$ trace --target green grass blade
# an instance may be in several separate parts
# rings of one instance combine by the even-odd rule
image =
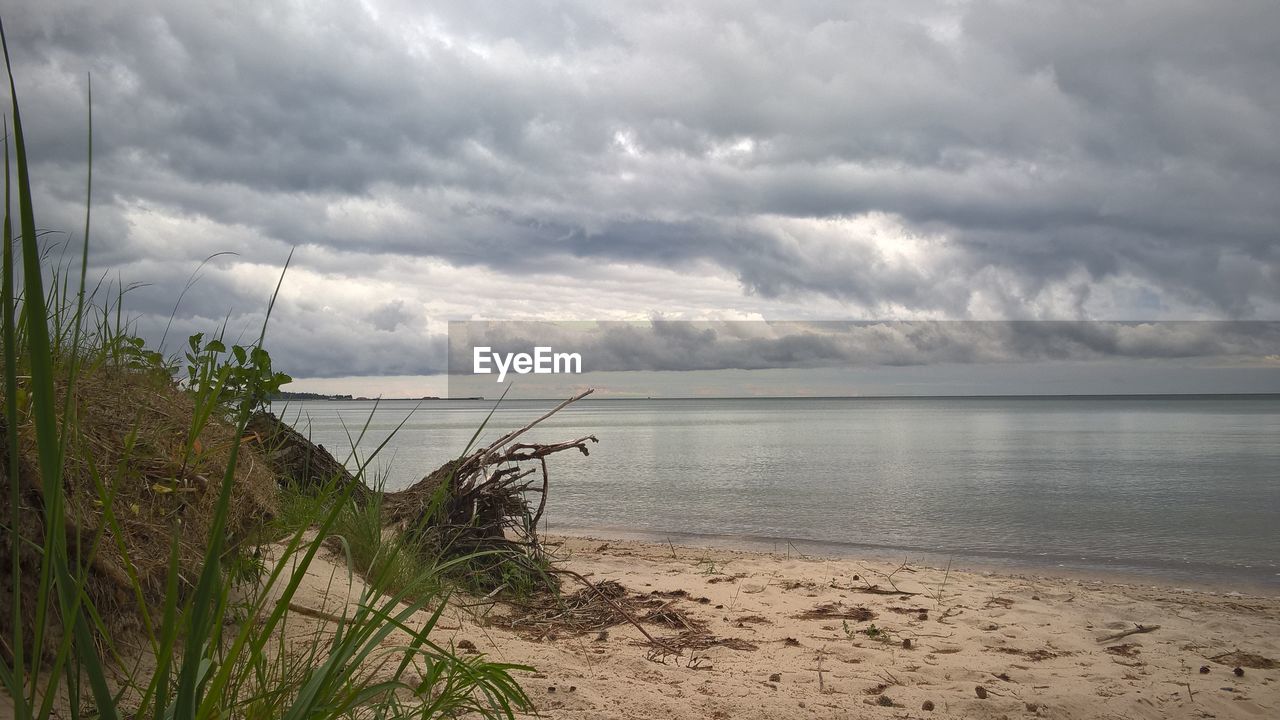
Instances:
[[[22,717],[27,715],[27,693],[23,686],[23,679],[27,672],[22,621],[22,583],[16,581],[22,576],[22,548],[23,538],[19,537],[18,519],[22,516],[22,504],[18,490],[18,350],[14,316],[13,221],[10,211],[9,122],[5,118],[4,127],[4,269],[3,288],[0,292],[0,311],[3,311],[5,400],[5,455],[9,465],[5,472],[9,475],[9,519],[13,526],[9,531],[12,535],[9,562],[13,580],[13,606],[10,613],[10,625],[13,629],[12,642],[13,668],[0,661],[0,667],[4,667],[4,686],[13,700],[13,714]]]
[[[78,594],[73,591],[63,528],[61,443],[58,432],[53,381],[53,362],[42,285],[43,281],[33,208],[31,187],[17,91],[2,21],[0,21],[0,44],[3,48],[10,88],[18,191],[19,216],[23,250],[24,282],[24,307],[27,317],[28,352],[31,360],[31,389],[39,465],[46,503],[46,551],[49,555],[47,564],[53,564],[64,622],[70,625],[75,639],[76,657],[88,678],[101,717],[110,720],[116,717],[112,696],[87,628],[80,615]]]
[[[239,438],[243,437],[248,418],[244,412],[236,426],[235,442],[232,444],[209,532],[208,545],[201,574],[195,590],[185,650],[179,669],[177,693],[175,699],[175,714],[177,718],[193,717],[199,704],[198,693],[202,672],[203,647],[207,644],[217,646],[220,636],[216,631],[225,601],[221,563],[225,541],[224,535],[240,446]]]
[[[16,344],[13,252],[10,179],[11,175],[7,118],[4,123],[4,158],[5,174],[3,234],[3,276],[0,294],[0,309],[3,313],[2,328],[4,346],[3,350],[5,371],[5,429],[7,474],[10,479],[9,510],[11,541],[11,578],[21,578],[21,556],[22,540],[19,536],[18,520],[21,516],[19,485],[19,463],[17,385],[17,348]],[[21,613],[22,599],[21,583],[15,581],[12,590],[11,626],[12,636],[10,645],[13,656],[12,669],[5,663],[0,663],[5,672],[3,679],[6,688],[13,701],[13,707],[16,717],[27,716],[26,693],[24,688],[25,666],[24,648],[25,642]]]

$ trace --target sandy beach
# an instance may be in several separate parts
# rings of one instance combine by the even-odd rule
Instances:
[[[834,559],[574,537],[548,538],[565,567],[606,588],[658,643],[650,643],[639,629],[625,622],[598,629],[590,621],[591,610],[543,613],[543,621],[531,621],[529,612],[507,606],[451,607],[432,637],[437,642],[538,669],[520,675],[541,716],[551,718],[1026,718],[1262,718],[1280,715],[1280,598],[1045,576],[964,571],[848,559]],[[319,613],[296,619],[295,634],[323,629],[325,614],[339,612],[346,592],[345,569],[321,563],[311,569],[313,582],[297,600]],[[566,577],[566,593],[578,582]],[[609,609],[594,601],[594,612]]]

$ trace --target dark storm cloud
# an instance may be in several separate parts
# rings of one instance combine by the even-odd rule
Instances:
[[[46,226],[77,228],[83,191],[85,73],[93,72],[95,95],[96,265],[146,269],[148,326],[162,325],[186,275],[211,251],[237,249],[245,262],[275,264],[297,243],[299,267],[309,267],[308,247],[349,252],[367,266],[338,268],[349,278],[377,276],[379,257],[428,257],[515,274],[552,268],[584,276],[610,260],[684,271],[706,261],[739,279],[745,292],[767,298],[829,297],[847,302],[853,316],[1047,318],[1277,317],[1280,313],[1280,51],[1273,37],[1280,6],[1268,0],[1222,4],[1157,0],[1097,4],[979,1],[963,3],[890,2],[712,3],[344,3],[21,3],[6,16]],[[321,375],[390,371],[430,344],[422,327],[397,317],[389,296],[348,312],[300,314],[297,322],[324,342],[291,346],[289,362]],[[258,307],[246,285],[203,294],[190,308]],[[176,238],[155,229],[155,216],[186,218],[206,229]],[[822,356],[822,345],[774,351]],[[364,327],[380,333],[378,342],[358,341]],[[914,252],[894,254],[901,237]]]
[[[537,346],[581,354],[584,372],[751,370],[801,368],[891,367],[959,364],[1126,361],[1145,363],[1173,360],[1241,364],[1274,362],[1280,355],[1280,322],[1245,321],[1153,322],[1041,321],[755,322],[751,321],[672,321],[657,319],[647,322],[613,322],[570,324],[520,321],[451,323],[449,331],[449,372],[455,375],[472,374],[475,348],[484,347],[497,354],[530,353]]]

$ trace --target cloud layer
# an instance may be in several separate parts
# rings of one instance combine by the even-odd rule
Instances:
[[[796,322],[650,320],[646,322],[563,323],[533,321],[455,322],[449,328],[449,374],[473,375],[474,349],[483,346],[488,354],[530,353],[538,346],[580,354],[583,372],[755,370],[968,364],[1196,361],[1200,365],[1224,364],[1280,368],[1280,322],[1236,321],[1201,322],[993,321]]]
[[[49,228],[78,229],[83,197],[86,73],[94,85],[95,269],[149,284],[131,297],[143,333],[159,335],[187,278],[203,258],[225,249],[239,254],[213,260],[174,317],[174,333],[206,329],[230,309],[233,327],[251,327],[290,246],[299,246],[275,320],[276,364],[301,376],[408,375],[442,369],[444,320],[463,318],[684,318],[1280,319],[1280,85],[1280,53],[1269,29],[1280,26],[1280,6],[1266,0],[1221,5],[1160,0],[1088,4],[1065,2],[541,3],[304,3],[20,3],[6,18],[40,191],[37,208]]]

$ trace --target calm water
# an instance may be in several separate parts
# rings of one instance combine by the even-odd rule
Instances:
[[[548,441],[593,434],[601,440],[588,457],[568,453],[553,457],[549,520],[552,530],[587,529],[745,545],[932,559],[1136,573],[1164,580],[1280,588],[1280,399],[1274,397],[907,399],[761,399],[585,401],[562,412],[531,436]],[[422,404],[375,462],[390,488],[403,487],[461,451],[490,408],[489,402],[437,401]],[[288,405],[285,417],[341,458],[350,448],[342,423],[355,435],[373,410],[373,402],[305,402]],[[361,448],[371,450],[414,409],[412,401],[379,404]],[[509,401],[494,415],[485,438],[524,424],[555,403]]]

